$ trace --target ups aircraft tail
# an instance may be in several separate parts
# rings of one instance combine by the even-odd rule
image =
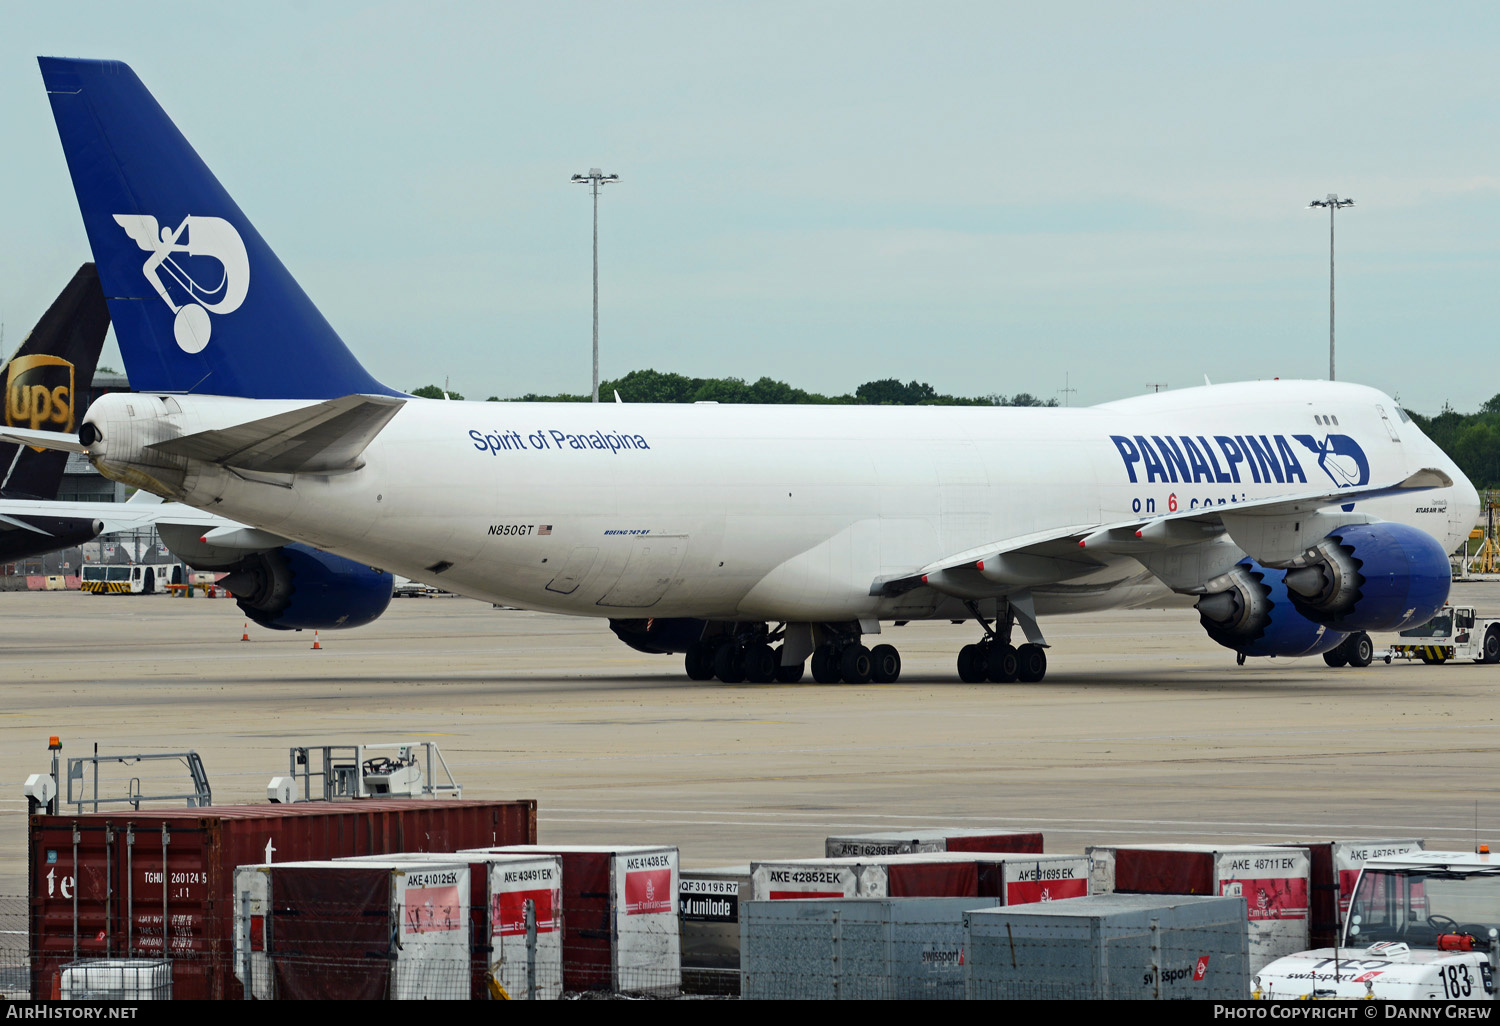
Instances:
[[[110,320],[109,313],[94,265],[84,263],[43,315],[4,368],[5,407],[4,422],[9,427],[75,433],[87,391],[93,378]],[[66,452],[0,443],[0,497],[56,499],[68,456]]]
[[[355,393],[396,395],[363,368],[131,69],[113,61],[39,58],[40,66],[127,372],[134,389],[151,392],[182,392],[263,399],[330,399]]]

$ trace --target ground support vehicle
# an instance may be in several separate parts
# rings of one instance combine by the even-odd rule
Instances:
[[[1418,659],[1431,666],[1458,659],[1468,659],[1477,663],[1500,663],[1500,619],[1480,617],[1473,606],[1446,605],[1427,623],[1401,632],[1401,637],[1409,640],[1391,647],[1384,657],[1386,664],[1395,658]]]
[[[1369,860],[1360,872],[1339,947],[1313,949],[1280,958],[1266,965],[1252,978],[1252,998],[1267,1000],[1347,999],[1392,1000],[1495,1000],[1500,955],[1500,863],[1482,848],[1481,853],[1422,851]]]

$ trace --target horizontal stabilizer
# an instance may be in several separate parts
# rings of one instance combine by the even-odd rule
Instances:
[[[5,442],[34,447],[85,454],[86,450],[75,435],[62,432],[8,427],[0,428],[0,442]]]
[[[362,467],[361,453],[402,407],[406,400],[388,396],[355,394],[227,428],[213,429],[153,444],[150,449],[243,470],[273,473],[328,473]]]

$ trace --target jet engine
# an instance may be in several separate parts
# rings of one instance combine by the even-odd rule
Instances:
[[[1440,543],[1421,529],[1398,523],[1383,522],[1345,526],[1330,533],[1309,551],[1310,565],[1287,571],[1284,579],[1294,606],[1311,621],[1343,631],[1398,631],[1427,621],[1446,603],[1451,583],[1451,567]]]
[[[1313,656],[1329,651],[1344,641],[1348,634],[1309,620],[1300,613],[1291,600],[1283,571],[1264,567],[1246,558],[1215,582],[1226,586],[1201,597],[1196,604],[1203,627],[1215,642],[1248,656]]]
[[[282,630],[353,628],[377,619],[389,605],[394,585],[393,575],[298,543],[250,554],[227,569],[231,572],[221,583],[234,595],[243,613],[262,626]]]

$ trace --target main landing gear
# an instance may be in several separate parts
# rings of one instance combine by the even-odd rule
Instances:
[[[703,637],[687,650],[684,667],[690,679],[704,681],[716,678],[725,683],[800,683],[808,667],[817,683],[894,683],[901,674],[901,658],[898,651],[887,643],[865,648],[858,630],[822,625],[799,624],[785,625],[772,632],[765,624],[739,624],[732,630]]]
[[[980,683],[987,680],[999,683],[1023,682],[1028,683],[1040,682],[1046,675],[1047,661],[1044,644],[1029,641],[1017,647],[1009,643],[1018,615],[1029,616],[1029,611],[1007,604],[1003,618],[996,618],[994,626],[981,615],[974,603],[969,603],[970,609],[986,634],[979,642],[964,646],[957,656],[957,668],[960,679],[967,683]],[[1035,629],[1035,620],[1031,617],[1031,623],[1023,623],[1027,635],[1040,639],[1040,632]]]
[[[1359,668],[1366,667],[1372,663],[1374,655],[1373,643],[1367,633],[1358,632],[1350,635],[1336,647],[1323,654],[1324,662],[1331,667],[1341,667],[1346,665]]]

